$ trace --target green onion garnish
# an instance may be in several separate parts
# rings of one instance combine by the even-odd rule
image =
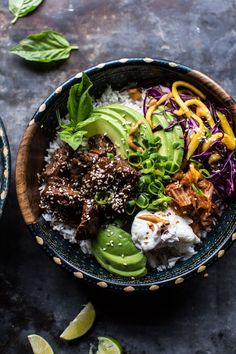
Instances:
[[[202,190],[194,183],[191,184],[191,185],[194,192],[199,195],[202,196],[204,196],[204,194]]]
[[[144,209],[146,209],[147,208],[149,204],[149,200],[148,196],[144,194],[140,194],[136,200],[136,204],[139,208]]]
[[[136,167],[140,167],[142,162],[142,157],[137,154],[133,154],[135,153],[131,154],[130,154],[128,158],[128,161],[130,165]]]
[[[95,196],[95,200],[97,204],[102,205],[110,204],[112,200],[112,193],[108,191],[99,191],[101,192],[97,192]]]
[[[111,159],[112,161],[114,158],[115,157],[113,153],[107,153],[107,158]]]
[[[204,169],[200,169],[199,172],[202,176],[202,177],[207,178],[211,175],[210,174],[208,170]]]

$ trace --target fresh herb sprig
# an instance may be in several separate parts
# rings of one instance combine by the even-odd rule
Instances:
[[[59,124],[62,129],[59,133],[61,140],[67,143],[73,150],[77,150],[81,144],[85,135],[88,132],[84,130],[80,130],[80,123],[89,117],[93,110],[92,100],[89,94],[89,91],[92,86],[91,82],[87,75],[84,72],[80,83],[75,85],[71,87],[67,103],[67,107],[69,115],[69,123],[62,123],[59,117]]]
[[[23,17],[30,13],[31,12],[37,9],[39,5],[44,1],[42,0],[9,0],[8,2],[8,6],[11,13],[15,16],[13,20],[10,22],[13,24],[21,17]]]
[[[66,38],[60,33],[53,31],[45,31],[38,33],[29,35],[28,37],[24,39],[16,46],[10,50],[10,52],[23,58],[26,60],[31,61],[47,63],[62,60],[68,59],[72,50],[78,49],[78,46],[72,45],[68,42]]]

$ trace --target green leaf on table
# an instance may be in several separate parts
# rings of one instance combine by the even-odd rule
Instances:
[[[42,62],[47,63],[55,61],[62,60],[69,58],[71,50],[78,49],[78,46],[71,45],[62,34],[54,31],[45,31],[39,33],[30,35],[25,39],[21,41],[18,45],[10,50],[10,52],[30,61]]]
[[[92,100],[89,94],[89,91],[92,86],[92,84],[88,76],[87,75],[83,73],[82,79],[80,83],[75,85],[71,87],[67,104],[67,106],[69,114],[69,118],[72,125],[75,126],[81,121],[82,121],[89,117],[93,110],[93,107]]]
[[[8,3],[9,9],[11,13],[15,16],[13,20],[10,22],[15,23],[18,19],[18,18],[26,16],[28,14],[33,11],[37,9],[39,5],[44,1],[42,0],[9,0]]]
[[[64,129],[58,133],[61,140],[67,143],[73,150],[77,150],[80,145],[82,144],[83,138],[86,135],[87,131],[80,130],[73,133],[69,130]]]

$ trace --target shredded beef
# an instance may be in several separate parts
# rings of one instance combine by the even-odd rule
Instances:
[[[84,239],[95,235],[104,215],[120,214],[125,211],[125,205],[132,192],[138,183],[140,174],[137,170],[129,165],[127,161],[119,157],[111,158],[106,157],[108,153],[115,153],[114,147],[110,140],[103,136],[95,136],[88,139],[89,148],[89,152],[73,152],[67,147],[63,146],[54,152],[51,163],[47,165],[42,174],[43,181],[46,185],[41,195],[40,207],[44,210],[58,216],[62,222],[66,222],[77,229],[77,239]],[[111,197],[108,204],[100,204],[96,202],[99,193],[108,193]]]

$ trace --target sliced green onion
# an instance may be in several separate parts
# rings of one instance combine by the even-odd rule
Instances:
[[[167,172],[171,172],[172,170],[173,163],[171,161],[167,161],[166,163],[165,161],[164,167]]]
[[[173,174],[177,173],[180,169],[180,165],[176,163],[173,163],[172,165],[171,174]]]
[[[165,175],[165,170],[162,168],[157,168],[155,171],[155,175],[161,178],[163,178]]]
[[[160,182],[162,181],[157,180],[156,179],[154,183],[153,181],[150,185],[149,183],[148,190],[149,192],[154,195],[158,195],[160,192],[161,191],[165,190],[164,189],[164,187],[162,183]]]
[[[208,178],[210,175],[209,171],[205,169],[200,169],[199,172],[204,178]]]
[[[130,165],[136,167],[140,167],[142,162],[142,157],[137,154],[130,154],[128,158],[128,161]]]
[[[169,175],[165,175],[161,178],[166,182],[167,182],[171,180],[171,177]]]
[[[202,190],[194,183],[191,184],[191,185],[194,192],[199,195],[202,196],[204,196],[204,194]]]
[[[190,162],[194,164],[196,167],[201,168],[203,166],[201,162],[197,160],[193,159],[190,159]]]
[[[110,204],[112,200],[112,193],[108,191],[99,191],[101,192],[97,192],[95,196],[95,200],[97,204],[102,205]]]
[[[110,160],[114,159],[114,154],[112,153],[107,153],[107,158],[112,159]]]
[[[126,213],[129,215],[131,215],[135,212],[136,208],[136,204],[135,200],[129,200],[126,205]]]
[[[139,183],[139,187],[143,190],[152,182],[152,176],[150,175],[144,175],[140,177]]]
[[[205,136],[206,138],[207,139],[211,137],[212,135],[212,134],[211,130],[208,129]]]
[[[146,209],[148,207],[149,203],[149,199],[147,195],[145,194],[140,194],[136,200],[136,204],[139,208],[144,209]]]
[[[142,164],[142,168],[141,173],[148,174],[153,172],[154,170],[154,161],[150,159],[145,159],[147,160],[144,160]]]
[[[178,149],[181,145],[181,143],[179,142],[174,142],[172,145],[173,149]]]
[[[150,159],[157,161],[159,161],[159,157],[160,157],[159,153],[155,152],[150,154]]]

